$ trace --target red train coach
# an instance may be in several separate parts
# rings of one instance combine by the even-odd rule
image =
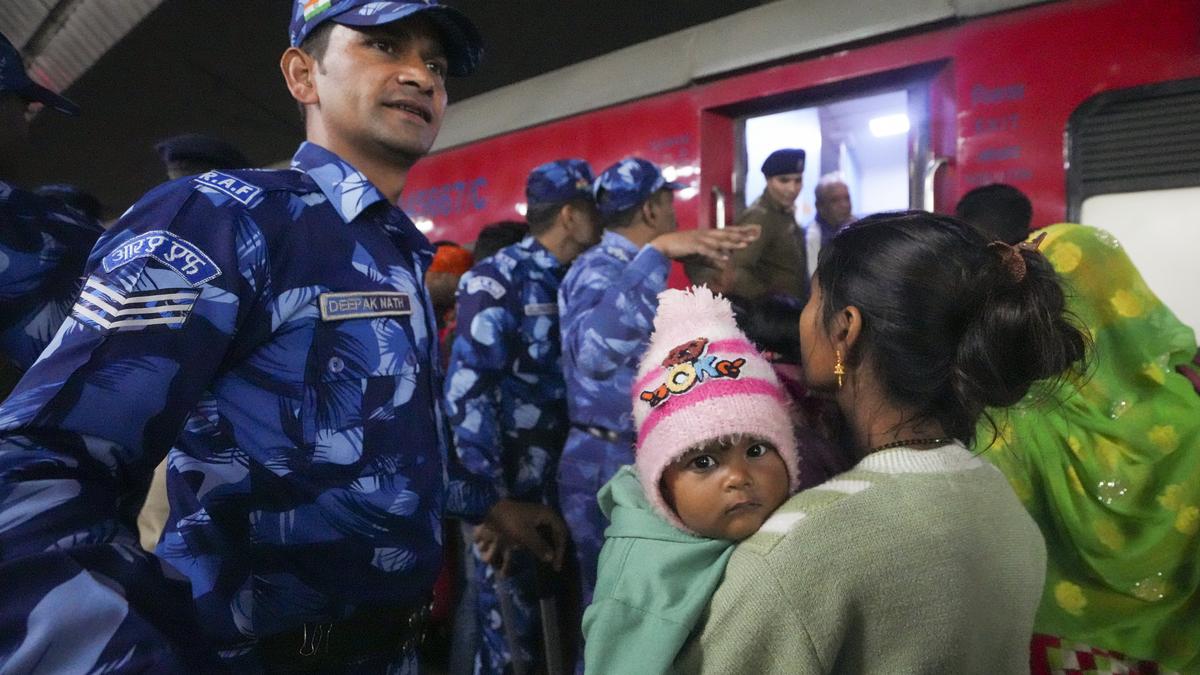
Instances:
[[[524,180],[531,167],[565,155],[586,158],[598,170],[627,155],[650,158],[688,187],[676,196],[680,227],[721,227],[762,190],[761,159],[777,147],[804,147],[809,158],[799,217],[812,215],[811,189],[821,174],[837,171],[849,183],[856,213],[911,207],[947,212],[967,189],[991,182],[1010,182],[1032,197],[1035,226],[1070,219],[1106,227],[1122,240],[1154,289],[1191,325],[1200,327],[1200,267],[1186,256],[1200,244],[1200,44],[1200,3],[1196,0],[1071,0],[1039,3],[989,0],[890,0],[886,3],[837,0],[780,0],[452,105],[436,152],[421,162],[410,178],[402,204],[431,238],[471,242],[484,225],[524,214]]]

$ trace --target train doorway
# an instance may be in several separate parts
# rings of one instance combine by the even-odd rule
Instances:
[[[913,130],[908,90],[901,89],[821,102],[803,107],[743,118],[740,146],[741,184],[735,189],[740,197],[738,206],[744,208],[763,192],[766,180],[759,169],[767,156],[776,149],[788,147],[805,149],[807,155],[801,194],[796,203],[796,220],[801,223],[811,221],[816,215],[814,191],[822,177],[832,180],[839,179],[848,186],[854,215],[909,208],[910,202],[910,134]]]

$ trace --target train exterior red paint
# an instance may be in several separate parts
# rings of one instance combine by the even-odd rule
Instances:
[[[1066,217],[1065,132],[1069,117],[1087,99],[1103,92],[1159,82],[1200,77],[1200,2],[1163,0],[1070,0],[1040,5],[868,41],[605,108],[445,150],[423,160],[412,174],[402,204],[428,231],[429,238],[469,242],[491,221],[519,218],[526,172],[539,163],[564,156],[585,157],[598,170],[627,155],[638,155],[674,169],[692,188],[677,198],[677,213],[681,228],[712,227],[715,221],[713,187],[734,195],[737,120],[756,111],[777,109],[788,102],[858,90],[871,82],[922,82],[927,99],[927,155],[949,160],[934,177],[935,210],[946,211],[968,189],[989,182],[1008,182],[1024,190],[1035,203],[1034,225],[1060,221]],[[735,200],[729,200],[727,217],[733,215]]]

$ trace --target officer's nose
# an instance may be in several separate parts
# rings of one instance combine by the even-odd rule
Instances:
[[[427,94],[432,94],[436,87],[438,76],[429,69],[424,59],[417,56],[407,60],[397,74],[397,79],[402,86],[414,87]]]

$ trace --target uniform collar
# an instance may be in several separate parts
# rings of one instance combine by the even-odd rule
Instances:
[[[304,141],[294,155],[291,167],[306,173],[312,178],[344,221],[349,223],[369,207],[380,201],[387,201],[383,195],[364,175],[334,153],[314,143]]]
[[[540,257],[536,255],[533,257],[540,262],[549,264],[542,264],[543,267],[562,267],[561,263],[555,255],[532,235],[528,235],[518,243],[519,247],[533,254],[541,253]]]
[[[606,229],[603,234],[601,244],[604,246],[614,247],[629,255],[631,257],[638,253],[638,247],[630,240],[624,236],[613,231]]]

